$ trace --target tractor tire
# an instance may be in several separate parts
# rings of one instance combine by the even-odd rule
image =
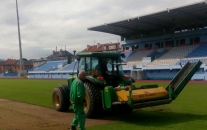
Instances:
[[[103,111],[102,103],[102,99],[101,92],[100,88],[99,88],[95,86],[90,82],[85,82],[84,87],[85,87],[86,95],[86,99],[85,97],[86,102],[86,106],[84,107],[85,113],[87,118],[95,118],[100,117]]]
[[[63,112],[68,111],[70,105],[70,101],[66,98],[67,94],[66,96],[65,94],[61,87],[57,88],[56,87],[53,91],[52,98],[54,108],[58,111]]]

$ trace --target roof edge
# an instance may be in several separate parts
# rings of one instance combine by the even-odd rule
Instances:
[[[105,26],[103,25],[107,26],[107,24],[111,24],[119,22],[127,21],[136,19],[136,18],[140,19],[139,18],[150,15],[160,13],[166,11],[180,8],[189,6],[197,4],[207,4],[207,0],[202,0],[202,1],[190,3],[190,4],[183,5],[175,7],[170,8],[166,8],[166,10],[161,10],[153,13],[145,14],[138,16],[137,16],[130,18],[121,20],[108,23],[105,23],[100,25],[89,27],[88,26],[87,30],[91,30],[91,29],[96,27]],[[92,31],[94,31],[93,29]]]

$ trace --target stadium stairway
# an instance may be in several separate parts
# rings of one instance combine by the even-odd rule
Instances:
[[[124,61],[127,61],[125,60],[136,52],[132,51],[129,51],[131,52],[125,52],[124,55],[125,53],[125,58],[120,58]]]

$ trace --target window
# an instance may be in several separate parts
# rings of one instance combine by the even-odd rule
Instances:
[[[135,45],[135,49],[139,49],[139,45]]]
[[[185,39],[183,38],[181,39],[177,39],[176,42],[176,46],[180,45],[184,45],[185,43]]]
[[[122,46],[123,52],[125,50],[125,46]]]
[[[119,73],[119,75],[123,75],[123,70],[122,65],[117,65],[117,66],[113,64],[120,63],[121,63],[121,60],[119,59],[112,59],[108,58],[107,60],[108,62],[107,67],[109,72],[111,72],[113,74]],[[120,71],[117,71],[118,70]]]
[[[194,42],[194,39],[192,38],[190,38],[190,44],[191,46]]]
[[[194,44],[195,43],[199,43],[200,41],[200,37],[192,37],[194,38],[190,38],[190,45]]]
[[[165,46],[168,47],[174,47],[174,40],[169,40],[165,41]]]
[[[79,66],[79,72],[81,70],[85,70],[85,57],[84,57],[80,59]]]
[[[110,45],[109,47],[109,51],[110,50],[116,49],[116,46],[114,45]]]
[[[145,49],[151,49],[152,47],[152,43],[145,43]]]
[[[176,40],[176,46],[180,45],[179,44],[179,40]]]
[[[87,74],[88,75],[92,74],[90,73],[91,69],[90,70],[91,66],[90,57],[86,57],[86,61],[85,70]]]
[[[94,70],[99,69],[97,68],[98,66],[97,67],[98,63],[98,59],[94,57],[84,57],[80,59],[79,66],[79,71],[84,70],[85,70],[87,75],[91,75],[93,69]]]
[[[157,48],[163,48],[163,44],[164,46],[163,42],[156,42],[155,44]]]
[[[194,43],[196,43],[200,42],[200,37],[195,37],[194,39]]]
[[[92,59],[92,70],[96,69],[96,68],[98,64],[98,58],[94,57],[90,58]]]
[[[126,45],[125,50],[129,50],[129,46],[127,46]]]
[[[160,42],[156,42],[155,45],[157,48],[160,48]]]
[[[185,44],[185,39],[180,39],[180,44],[182,44],[180,45]]]
[[[132,51],[136,49],[139,49],[139,45],[133,45],[132,47]]]

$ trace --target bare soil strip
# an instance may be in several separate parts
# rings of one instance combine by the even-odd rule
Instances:
[[[61,112],[57,112],[56,110],[48,108],[38,106],[14,101],[4,99],[0,99],[0,129],[3,130],[68,130],[70,126],[70,124],[74,116],[73,112],[64,112],[66,113]],[[116,121],[96,119],[98,120],[91,119],[87,119],[86,122],[86,127],[95,125],[106,124],[111,123]]]

